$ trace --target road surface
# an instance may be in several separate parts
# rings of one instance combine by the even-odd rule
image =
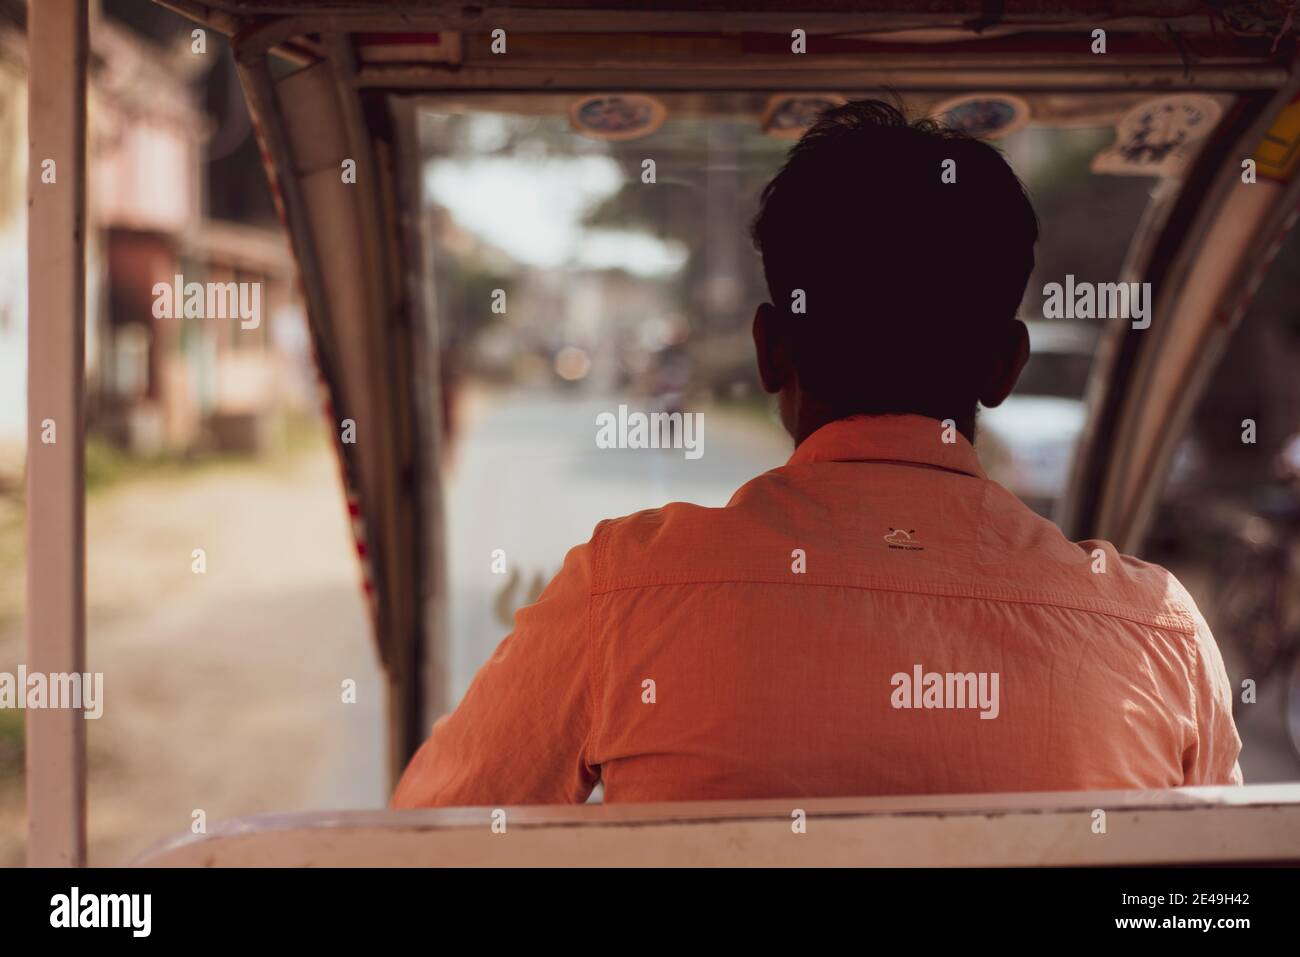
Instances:
[[[748,413],[710,409],[704,411],[703,455],[689,460],[681,449],[602,449],[596,445],[597,417],[602,412],[616,413],[621,401],[633,410],[646,408],[635,399],[517,391],[473,400],[446,492],[452,636],[451,675],[453,700],[459,700],[475,672],[510,629],[496,611],[503,604],[513,608],[525,603],[524,592],[538,580],[545,583],[558,571],[569,547],[588,541],[598,521],[680,500],[708,506],[724,506],[736,489],[757,474],[783,464],[790,454],[791,441],[774,426]],[[506,574],[493,573],[493,551],[505,551]],[[512,598],[502,599],[515,570],[519,572]]]

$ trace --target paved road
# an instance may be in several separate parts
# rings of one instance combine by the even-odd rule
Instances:
[[[790,440],[762,421],[738,412],[705,411],[703,456],[689,461],[681,450],[599,449],[595,443],[597,414],[617,410],[620,399],[609,397],[567,397],[550,392],[516,392],[477,400],[464,430],[447,490],[448,541],[451,552],[449,579],[452,592],[452,693],[458,700],[480,665],[509,631],[495,610],[511,576],[492,573],[492,551],[504,549],[508,568],[521,572],[510,608],[525,603],[523,593],[538,575],[547,582],[558,570],[569,547],[588,540],[598,521],[679,500],[712,506],[724,505],[738,487],[758,473],[782,464],[789,455]],[[643,407],[634,399],[623,399],[633,410]]]

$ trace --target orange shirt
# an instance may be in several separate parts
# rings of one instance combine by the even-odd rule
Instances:
[[[857,417],[828,424],[800,445],[786,465],[749,481],[723,509],[677,503],[598,524],[590,542],[571,549],[562,569],[478,673],[457,710],[439,720],[408,768],[392,800],[395,807],[582,802],[601,779],[607,802],[1138,788],[1241,783],[1230,686],[1218,648],[1193,600],[1171,574],[1095,540],[1074,544],[985,475],[970,444],[930,418]]]

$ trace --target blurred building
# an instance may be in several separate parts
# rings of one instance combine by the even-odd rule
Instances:
[[[304,318],[295,293],[293,264],[283,231],[275,223],[219,221],[208,217],[208,151],[213,122],[205,108],[205,86],[218,75],[213,59],[228,55],[218,37],[203,53],[192,50],[187,34],[168,46],[97,10],[92,16],[88,130],[87,411],[89,428],[132,450],[151,453],[209,448],[256,450],[267,444],[270,426],[284,410],[314,402]],[[26,337],[26,81],[25,4],[0,0],[0,293],[0,470],[21,463],[25,427]],[[157,284],[173,285],[178,275],[187,283],[258,283],[260,315],[255,329],[235,318],[167,318],[154,315]],[[262,189],[260,168],[253,166],[244,173]],[[220,186],[229,189],[228,171]]]
[[[26,312],[27,308],[26,269],[26,65],[24,33],[13,22],[14,5],[5,0],[0,3],[0,478],[21,472],[25,429]]]

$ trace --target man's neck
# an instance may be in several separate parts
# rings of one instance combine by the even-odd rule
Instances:
[[[796,447],[820,428],[834,421],[852,416],[840,416],[824,413],[817,415],[804,414],[800,416],[794,437]],[[958,431],[973,445],[975,440],[975,416],[973,410],[965,415],[956,417],[950,416]],[[805,405],[805,413],[810,412]],[[906,414],[904,413],[887,413],[891,414]],[[859,415],[864,413],[853,413]],[[923,415],[927,413],[916,413]]]

